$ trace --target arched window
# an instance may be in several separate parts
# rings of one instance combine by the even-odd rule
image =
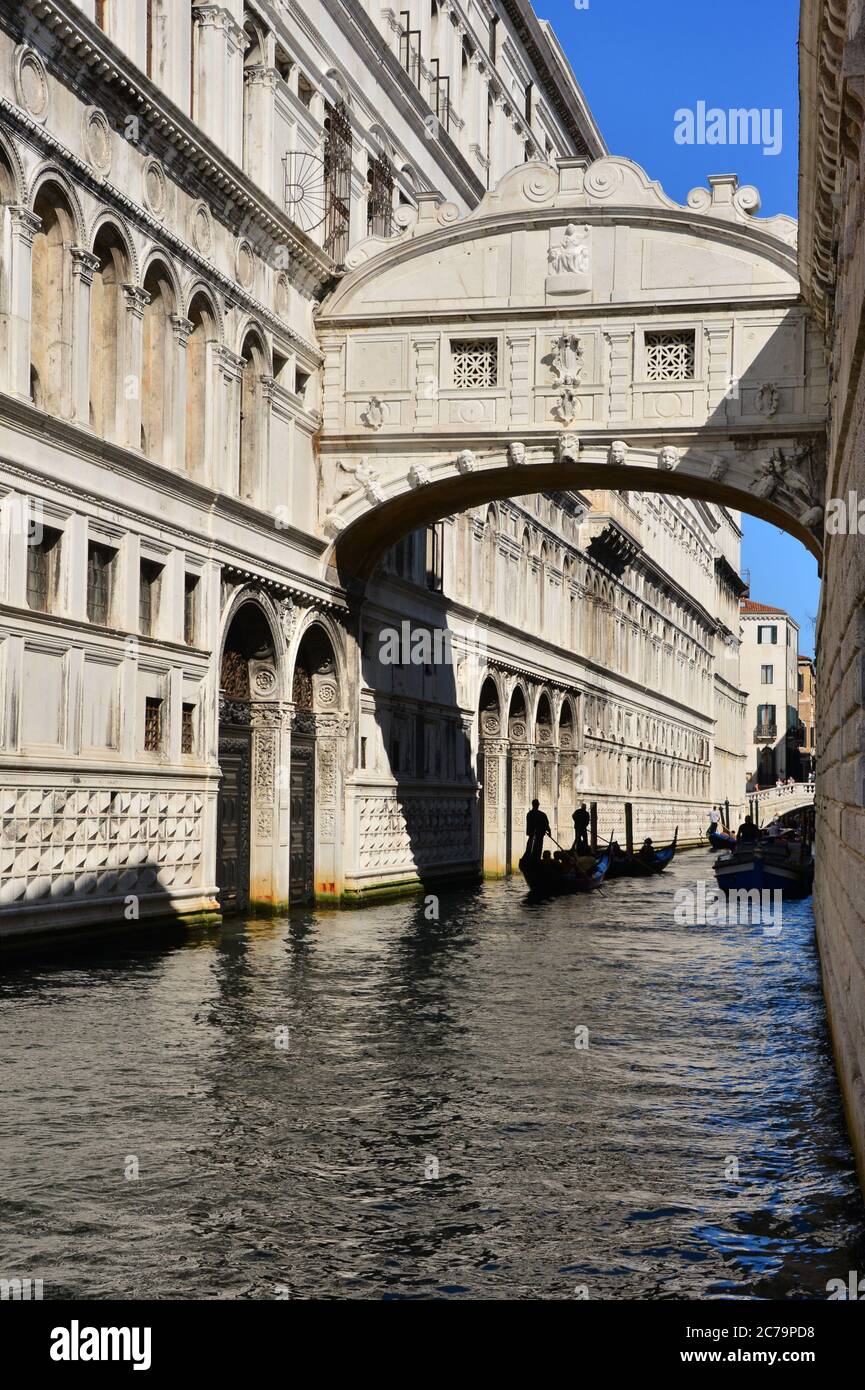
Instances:
[[[57,414],[69,414],[71,409],[69,385],[71,370],[72,274],[70,249],[74,241],[72,212],[63,194],[52,184],[40,189],[33,210],[42,223],[34,238],[32,258],[30,391],[33,402],[42,409]]]
[[[174,292],[165,266],[158,263],[151,266],[146,275],[143,288],[150,297],[144,311],[142,339],[141,426],[141,447],[143,452],[156,461],[167,462],[171,437],[170,418],[170,395],[173,360],[173,337],[170,316],[175,310]]]
[[[123,440],[124,434],[122,414],[123,393],[121,388],[122,354],[125,314],[122,286],[128,278],[128,258],[120,235],[114,227],[104,225],[98,233],[92,250],[99,263],[93,275],[90,309],[90,334],[89,411],[90,423],[97,434],[109,440]]]
[[[241,353],[244,363],[240,385],[240,411],[238,447],[238,492],[240,497],[251,501],[257,499],[261,481],[262,426],[261,378],[266,369],[266,356],[261,340],[256,333],[251,332],[246,335]]]
[[[192,325],[187,342],[186,357],[186,414],[185,469],[190,476],[204,479],[208,472],[208,461],[205,454],[206,429],[210,399],[210,344],[218,339],[216,317],[211,304],[203,293],[197,293],[190,304],[188,317]]]

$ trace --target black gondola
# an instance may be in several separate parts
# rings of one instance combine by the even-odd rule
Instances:
[[[663,872],[672,861],[676,852],[678,830],[677,826],[672,843],[664,849],[655,850],[651,861],[636,856],[623,853],[611,859],[608,874],[609,878],[630,877],[647,877]]]
[[[553,867],[548,860],[546,864],[528,860],[525,855],[519,862],[519,867],[529,887],[533,892],[543,896],[555,896],[580,892],[590,892],[601,886],[607,874],[610,863],[610,851],[609,846],[595,861],[594,868],[585,873],[580,870],[572,856],[568,856],[570,867],[563,868]]]

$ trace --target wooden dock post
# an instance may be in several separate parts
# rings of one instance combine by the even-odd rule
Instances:
[[[590,804],[590,846],[592,853],[596,853],[597,849],[597,803],[593,800]]]
[[[628,855],[633,855],[634,848],[633,831],[633,810],[632,803],[626,802],[624,807],[625,813],[625,822],[626,850]]]
[[[724,825],[728,830],[730,826],[730,811],[729,800],[725,799],[724,807],[725,809],[725,816]]]

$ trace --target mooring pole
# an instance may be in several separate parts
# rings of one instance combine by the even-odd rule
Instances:
[[[724,807],[725,809],[725,819],[724,824],[727,829],[729,829],[730,823],[730,811],[729,800],[725,799]]]
[[[598,821],[597,810],[597,803],[593,800],[590,804],[590,845],[592,853],[597,852],[597,825]]]
[[[632,803],[626,802],[624,807],[625,815],[626,850],[628,855],[633,855],[633,849],[634,845],[633,836],[633,810]]]

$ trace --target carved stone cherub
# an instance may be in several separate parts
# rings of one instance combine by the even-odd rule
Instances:
[[[623,465],[627,462],[628,446],[624,441],[616,440],[611,443],[608,452],[608,462],[617,465]]]
[[[659,450],[658,459],[659,468],[666,471],[671,471],[675,469],[679,461],[679,450],[674,446],[668,445],[663,447]]]

